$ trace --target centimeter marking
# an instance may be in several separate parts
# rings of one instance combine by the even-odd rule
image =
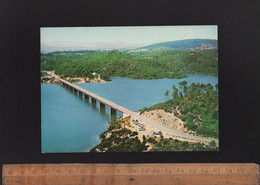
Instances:
[[[72,185],[76,185],[95,184],[93,180],[92,184],[88,179],[95,177],[102,177],[100,182],[110,182],[107,178],[115,180],[115,176],[119,183],[124,183],[128,182],[130,177],[130,182],[135,178],[139,179],[139,183],[145,184],[145,180],[151,180],[149,184],[153,184],[161,178],[161,182],[166,181],[164,184],[171,184],[171,182],[176,182],[176,178],[181,182],[189,182],[189,184],[201,184],[199,181],[212,178],[213,177],[221,178],[222,177],[229,178],[231,181],[234,176],[233,182],[236,184],[242,183],[247,185],[250,180],[254,180],[254,184],[259,184],[259,165],[250,163],[241,164],[239,163],[192,163],[179,163],[175,164],[171,163],[150,163],[148,164],[26,164],[4,165],[3,168],[3,184],[6,185],[40,184],[61,185],[65,184]],[[209,180],[205,180],[206,184],[211,184]],[[50,181],[55,183],[47,183],[46,179]],[[138,184],[137,180],[132,184]],[[176,177],[175,180],[171,177]],[[97,180],[96,178],[96,183],[99,184]]]

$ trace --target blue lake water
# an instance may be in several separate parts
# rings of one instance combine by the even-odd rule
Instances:
[[[47,153],[80,152],[87,152],[99,143],[99,134],[105,131],[108,127],[107,123],[116,117],[109,115],[108,107],[104,110],[100,110],[98,106],[94,105],[73,93],[73,92],[60,85],[46,84],[41,84],[41,91],[42,141],[42,152]],[[124,78],[111,77],[112,81],[105,83],[93,83],[75,84],[100,96],[116,103],[129,109],[136,111],[144,107],[148,107],[154,104],[165,101],[164,91],[169,90],[171,95],[173,83],[177,87],[179,82],[186,80],[188,84],[195,83],[209,83],[215,86],[218,82],[218,78],[216,77],[200,75],[189,75],[189,77],[184,79],[169,79],[147,80],[136,80]],[[119,113],[117,117],[121,116]]]

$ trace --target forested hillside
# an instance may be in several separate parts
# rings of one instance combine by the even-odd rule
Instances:
[[[142,52],[136,52],[132,53],[122,52],[116,50],[110,51],[79,51],[57,52],[41,55],[41,70],[55,70],[56,74],[72,77],[92,77],[92,73],[96,72],[100,74],[102,79],[106,79],[110,76],[125,77],[136,79],[148,79],[171,78],[183,78],[187,76],[184,74],[200,74],[217,76],[218,72],[218,58],[217,49],[211,50],[185,51],[164,51]]]
[[[131,55],[135,57],[138,60],[144,60],[151,63],[155,63],[158,65],[166,66],[168,68],[172,68],[172,70],[185,74],[197,74],[213,76],[218,76],[218,51],[217,49],[213,49],[212,50],[208,50],[186,51],[175,51],[169,50],[163,51],[141,52],[131,53]]]
[[[173,85],[172,99],[168,100],[168,101],[151,106],[152,107],[142,109],[141,112],[159,109],[163,109],[167,112],[173,112],[185,122],[187,129],[195,131],[199,135],[217,138],[219,133],[218,128],[219,117],[218,100],[218,84],[215,88],[210,84],[206,84],[208,85],[198,83],[198,84],[193,83],[187,87],[187,83],[184,79],[184,81],[180,82],[178,88]],[[170,93],[166,93],[165,96],[169,96]]]

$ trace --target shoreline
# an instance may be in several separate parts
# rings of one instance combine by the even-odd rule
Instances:
[[[57,75],[58,76],[63,79],[68,81],[71,83],[105,83],[109,82],[109,80],[107,81],[103,79],[100,78],[100,76],[96,77],[91,79],[87,77],[63,77],[63,75]],[[58,84],[62,84],[60,83],[48,74],[49,73],[53,74],[51,75],[56,75],[54,71],[41,71],[41,73],[46,73],[46,75],[41,75],[41,84],[53,84],[57,85]],[[116,77],[119,78],[126,78],[136,80],[152,80],[169,79],[175,79],[179,80],[179,79],[179,78],[142,78],[144,79],[129,77]],[[180,79],[185,79],[191,77],[188,75],[198,75],[208,77],[217,77],[218,79],[218,76],[207,75],[201,74],[186,74],[185,73],[186,77],[180,78]]]
[[[61,78],[71,83],[104,83],[109,82],[100,78],[100,76],[96,77],[92,79],[91,79],[87,77],[65,77],[65,79],[62,75],[60,76],[55,74],[55,71],[42,71],[40,72],[45,74],[42,76],[41,77],[41,84],[50,84],[61,85],[61,82],[50,75],[50,74],[53,75],[59,76]]]

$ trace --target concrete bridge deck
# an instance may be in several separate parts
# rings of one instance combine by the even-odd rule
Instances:
[[[83,88],[66,81],[67,80],[64,80],[58,77],[55,77],[63,83],[66,84],[82,93],[86,94],[87,95],[96,100],[97,100],[101,103],[107,105],[112,108],[127,115],[131,115],[132,111],[115,103],[110,101],[95,94]]]
[[[203,142],[207,142],[207,143],[211,142],[211,139],[201,137],[193,136],[176,132],[168,128],[161,125],[155,123],[143,117],[136,112],[132,111],[131,110],[117,104],[99,96],[85,89],[71,83],[67,81],[60,78],[59,76],[48,73],[48,74],[57,79],[61,81],[62,83],[67,85],[77,90],[77,91],[85,94],[93,99],[97,100],[101,103],[108,106],[113,109],[123,113],[123,116],[130,116],[140,120],[141,121],[145,122],[147,124],[151,125],[157,129],[158,129],[165,132],[169,135],[182,138],[198,141]],[[218,144],[218,140],[215,140],[216,144]]]

